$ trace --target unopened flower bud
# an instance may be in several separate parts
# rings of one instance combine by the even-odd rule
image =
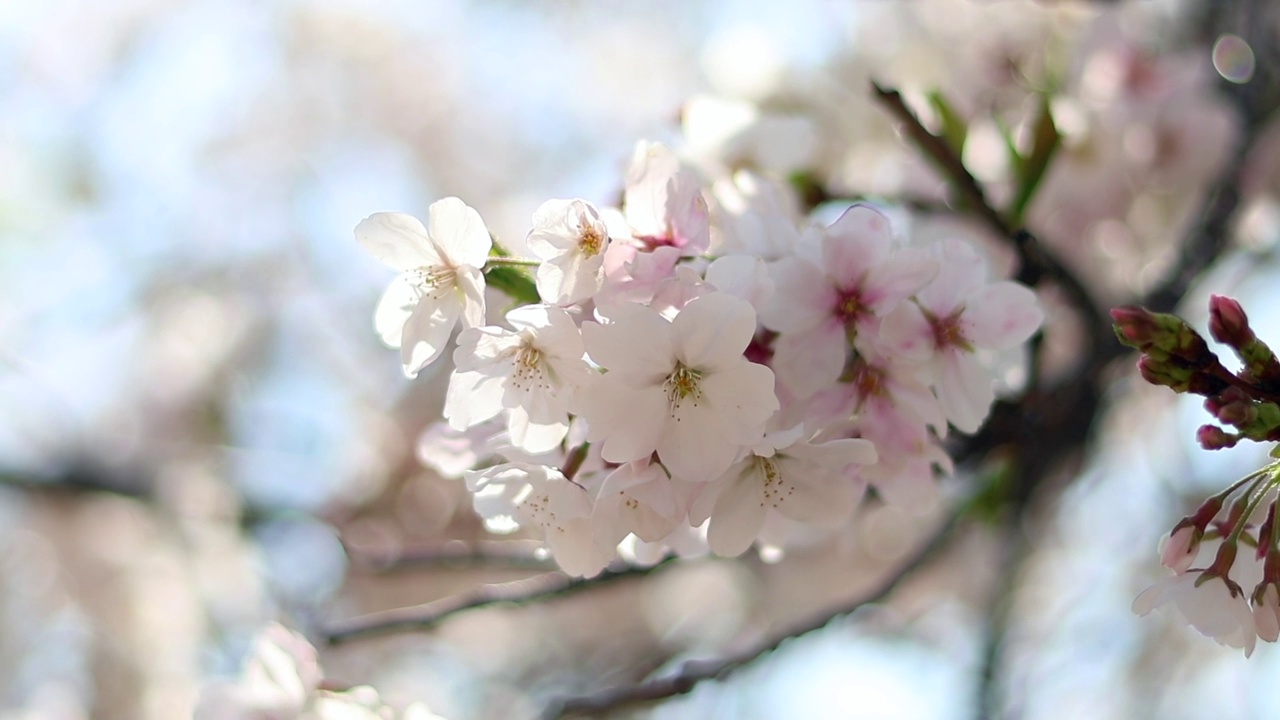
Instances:
[[[1205,450],[1216,450],[1234,447],[1238,443],[1240,436],[1228,433],[1218,426],[1212,425],[1204,425],[1197,430],[1197,441]]]
[[[1162,564],[1176,573],[1184,573],[1190,568],[1196,556],[1203,534],[1202,530],[1191,525],[1184,525],[1180,523],[1168,537],[1162,548]]]
[[[1255,336],[1249,325],[1247,316],[1238,302],[1230,297],[1215,295],[1211,295],[1209,305],[1209,327],[1212,337],[1217,341],[1238,349],[1252,341]]]
[[[1130,347],[1144,352],[1155,344],[1157,339],[1160,335],[1160,329],[1155,320],[1155,315],[1143,308],[1136,306],[1125,306],[1111,309],[1110,314],[1114,323],[1114,329],[1121,342]]]

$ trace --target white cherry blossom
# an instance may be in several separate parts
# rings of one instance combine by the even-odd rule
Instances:
[[[609,243],[609,229],[595,206],[581,199],[566,200],[552,199],[540,206],[533,216],[533,227],[525,240],[530,253],[542,261],[536,272],[537,288],[542,299],[548,303],[563,305],[580,302],[589,298],[599,291],[604,279],[604,254]]]
[[[589,425],[588,440],[603,443],[601,453],[606,461],[621,463],[645,458],[655,451],[674,476],[691,481],[710,481],[723,474],[744,447],[752,447],[762,439],[767,419],[780,406],[773,392],[774,374],[767,368],[744,359],[743,354],[756,329],[755,314],[748,303],[716,291],[690,301],[671,322],[652,309],[637,305],[620,305],[601,311],[610,322],[583,324],[583,338],[591,358],[608,371],[580,397],[579,410]]]
[[[457,198],[449,197],[430,205],[427,226],[412,216],[400,213],[377,213],[363,220],[355,229],[355,238],[371,254],[400,273],[384,293],[375,313],[375,327],[384,341],[393,347],[401,348],[403,369],[407,376],[413,377],[442,353],[459,318],[465,328],[483,325],[485,312],[483,267],[492,245],[489,233],[478,213]]]
[[[523,526],[539,532],[555,560],[566,573],[579,576],[592,576],[599,573],[613,557],[613,547],[603,547],[595,541],[591,520],[593,500],[585,487],[569,480],[557,469],[528,463],[508,463],[477,471],[467,471],[466,476],[467,487],[474,494],[473,501],[476,512],[484,518],[486,526],[492,531],[509,532]]]
[[[566,311],[542,305],[528,305],[510,311],[505,318],[514,330],[495,327],[471,328],[460,333],[454,356],[456,370],[451,379],[445,402],[444,415],[456,430],[465,430],[507,411],[507,427],[512,444],[530,453],[548,452],[564,440],[569,424],[567,405],[574,391],[597,377],[585,360],[580,332]]]
[[[646,459],[622,464],[606,476],[600,489],[593,512],[596,534],[603,545],[616,546],[628,533],[634,533],[642,542],[657,542],[672,533],[687,516],[685,499],[679,481],[673,481],[661,466]]]
[[[801,427],[789,432],[771,434],[744,459],[734,464],[715,483],[718,489],[709,516],[708,540],[712,550],[718,555],[733,556],[743,553],[760,534],[769,514],[777,513],[791,519],[819,525],[831,525],[851,515],[859,488],[844,476],[849,466],[875,464],[877,457],[875,447],[865,439],[841,439],[818,443],[801,440]],[[691,513],[693,522],[701,522],[708,501],[700,498],[701,509]]]
[[[1202,634],[1224,645],[1244,649],[1247,657],[1252,653],[1258,636],[1248,600],[1238,584],[1226,577],[1218,575],[1209,575],[1194,571],[1164,578],[1139,594],[1131,607],[1136,614],[1144,616],[1160,606],[1171,605],[1183,619]]]

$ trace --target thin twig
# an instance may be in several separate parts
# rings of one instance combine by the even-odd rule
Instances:
[[[689,692],[701,682],[723,678],[777,649],[788,640],[822,629],[836,619],[850,614],[863,607],[884,600],[903,582],[930,561],[945,546],[958,526],[964,509],[958,509],[891,575],[870,592],[821,613],[771,636],[761,643],[735,655],[719,659],[686,662],[674,675],[646,681],[637,684],[612,688],[593,694],[560,700],[547,709],[543,717],[547,720],[570,716],[593,716],[620,708],[662,700]]]
[[[963,201],[965,210],[974,214],[999,236],[1008,240],[1019,257],[1020,265],[1018,280],[1029,285],[1035,285],[1043,278],[1049,279],[1061,287],[1081,315],[1093,348],[1111,343],[1105,315],[1093,295],[1080,279],[1026,229],[1013,227],[989,201],[983,188],[965,166],[955,149],[944,139],[930,132],[907,105],[899,91],[881,86],[873,81],[872,86],[875,97],[886,110],[901,122],[903,131],[916,147],[926,155],[950,182]]]
[[[580,591],[600,587],[622,579],[643,577],[671,564],[674,558],[667,558],[655,565],[643,567],[635,566],[607,570],[592,578],[571,578],[556,572],[538,575],[528,579],[484,586],[470,593],[451,596],[433,602],[371,614],[350,620],[326,631],[324,635],[330,644],[338,644],[357,639],[397,632],[430,629],[455,614],[499,603],[521,605],[571,594]]]
[[[548,557],[535,554],[530,547],[518,542],[498,541],[467,544],[454,542],[440,547],[406,549],[392,552],[378,553],[347,547],[347,554],[355,566],[371,572],[382,573],[416,569],[446,568],[450,569],[483,568],[521,569],[551,571],[557,569],[555,562]]]

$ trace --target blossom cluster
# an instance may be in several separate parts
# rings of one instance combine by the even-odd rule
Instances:
[[[1143,616],[1166,604],[1204,635],[1251,655],[1258,639],[1274,643],[1280,636],[1280,524],[1276,523],[1277,493],[1280,489],[1280,463],[1273,463],[1209,498],[1195,512],[1179,521],[1166,539],[1162,551],[1162,564],[1175,573],[1142,592],[1133,603],[1133,611]],[[1206,450],[1230,448],[1242,440],[1273,441],[1280,439],[1280,363],[1270,348],[1255,334],[1241,305],[1232,298],[1214,295],[1209,302],[1209,328],[1212,339],[1231,348],[1242,365],[1235,373],[1225,367],[1203,337],[1180,318],[1135,307],[1116,308],[1111,312],[1120,341],[1142,352],[1137,366],[1146,381],[1180,392],[1205,396],[1205,408],[1223,425],[1207,424],[1198,429],[1197,439]]]
[[[1221,644],[1244,649],[1246,656],[1251,655],[1258,639],[1275,643],[1280,636],[1280,525],[1276,521],[1276,494],[1280,484],[1280,462],[1262,469],[1207,500],[1198,510],[1177,523],[1162,545],[1162,564],[1174,573],[1143,591],[1133,602],[1133,611],[1142,616],[1161,606],[1169,606],[1190,625]]]
[[[992,406],[998,361],[1027,340],[1043,322],[1035,294],[1016,282],[990,278],[983,255],[960,238],[920,247],[900,235],[884,210],[854,203],[829,225],[808,223],[795,212],[788,186],[745,171],[709,181],[668,147],[642,141],[633,155],[620,208],[599,207],[583,199],[549,200],[534,213],[526,244],[532,259],[513,258],[495,245],[478,213],[454,197],[432,204],[425,224],[408,215],[381,212],[361,221],[354,234],[367,251],[400,272],[379,303],[374,324],[384,340],[400,349],[405,372],[411,377],[442,355],[459,325],[443,416],[448,425],[428,431],[426,459],[448,474],[464,475],[476,508],[492,530],[531,529],[568,574],[594,575],[621,551],[639,563],[673,552],[738,555],[756,543],[775,546],[796,528],[836,526],[848,520],[869,486],[885,501],[912,509],[933,499],[937,472],[952,471],[943,443],[950,426],[967,434],[978,430]],[[497,279],[517,303],[498,323],[486,320],[486,278]],[[510,291],[520,266],[537,267],[528,292]]]

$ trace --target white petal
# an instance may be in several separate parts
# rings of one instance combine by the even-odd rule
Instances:
[[[725,440],[739,445],[752,446],[762,440],[766,421],[781,407],[774,391],[774,375],[767,367],[738,358],[737,362],[727,365],[719,371],[707,375],[698,383],[710,408],[714,413],[717,426]]]
[[[975,433],[980,427],[988,413],[995,396],[992,378],[971,353],[958,351],[945,354],[942,376],[937,387],[939,399],[948,419],[959,430],[966,433]]]
[[[588,440],[593,443],[603,441],[601,456],[609,462],[628,462],[648,456],[657,447],[658,439],[667,420],[667,406],[665,394],[660,387],[650,387],[638,390],[622,382],[610,372],[578,397],[578,411],[589,423]]]
[[[607,316],[612,322],[604,324],[590,322],[582,324],[582,332],[585,348],[595,362],[626,381],[638,386],[659,383],[675,368],[675,356],[672,338],[671,324],[650,308],[633,304],[622,304],[607,308]]]
[[[458,303],[447,298],[439,303],[425,299],[417,306],[405,324],[401,341],[401,353],[404,372],[409,377],[415,377],[420,370],[438,358],[447,345],[461,309]]]
[[[740,361],[756,330],[755,313],[750,304],[727,294],[716,292],[694,299],[683,308],[672,323],[676,355],[687,367],[712,371]]]
[[[417,218],[401,213],[382,212],[374,214],[361,221],[355,229],[355,236],[360,245],[378,259],[395,269],[401,271],[441,265],[441,257],[428,237],[427,230]]]
[[[806,398],[836,382],[845,366],[847,351],[843,327],[834,319],[805,332],[781,334],[776,341],[773,367],[781,382],[800,399]]]
[[[925,287],[934,277],[938,270],[938,262],[925,251],[914,248],[898,249],[889,259],[876,267],[875,272],[868,277],[863,287],[862,299],[879,317],[888,314],[896,304]]]
[[[454,430],[464,430],[496,416],[503,408],[502,404],[504,377],[488,375],[477,372],[454,372],[450,379],[443,411],[444,416]]]
[[[742,447],[724,440],[718,413],[706,404],[694,404],[686,400],[673,410],[676,417],[666,422],[657,443],[657,452],[663,463],[675,477],[692,482],[706,482],[719,477],[734,462]]]
[[[918,300],[936,316],[945,317],[961,307],[969,295],[984,283],[986,276],[986,264],[968,243],[954,238],[943,241],[939,254],[941,261],[938,275],[918,293]]]
[[[428,230],[431,239],[452,266],[468,266],[479,268],[484,265],[492,246],[492,240],[483,221],[478,213],[457,197],[448,197],[435,202],[429,207]]]
[[[486,311],[485,306],[485,281],[482,271],[475,267],[461,266],[456,269],[456,286],[461,295],[463,327],[478,327],[484,324]]]
[[[724,486],[716,500],[708,529],[708,541],[713,552],[722,556],[736,556],[746,551],[759,533],[764,521],[766,510],[762,484],[756,476],[756,470],[747,470],[746,476],[728,483]]]
[[[562,420],[558,422],[531,422],[530,412],[524,407],[510,408],[508,418],[508,431],[513,445],[532,454],[538,454],[549,452],[559,446],[568,432],[568,419],[566,414],[561,413]]]
[[[384,343],[391,347],[400,347],[405,324],[419,303],[421,294],[410,280],[403,274],[393,279],[377,304],[374,317],[375,329]]]

